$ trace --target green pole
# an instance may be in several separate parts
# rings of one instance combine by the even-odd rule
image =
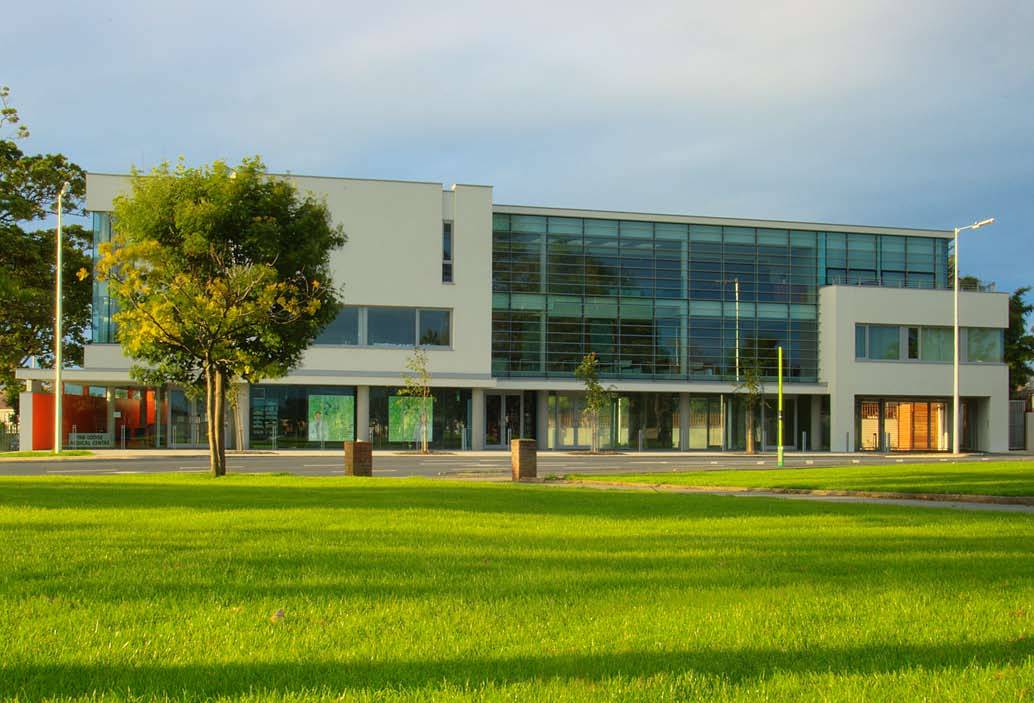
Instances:
[[[777,464],[781,469],[784,465],[783,428],[783,349],[781,345],[778,348],[778,423]]]

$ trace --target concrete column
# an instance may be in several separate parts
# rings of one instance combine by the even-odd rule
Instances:
[[[19,450],[25,451],[29,451],[34,449],[32,442],[33,432],[33,405],[32,407],[33,396],[31,392],[27,391],[19,394]],[[28,388],[29,383],[25,384]]]
[[[819,451],[821,447],[821,413],[822,395],[812,395],[810,402],[810,416],[809,441],[810,447],[806,448],[812,451]]]
[[[118,439],[115,435],[115,397],[113,389],[108,385],[105,389],[105,396],[107,407],[106,430],[111,442],[111,447],[116,447],[118,444]],[[171,430],[167,436],[170,438],[172,437]]]
[[[846,393],[832,393],[830,397],[830,450],[834,452],[854,452],[857,441],[855,435],[855,419],[854,396]]]
[[[472,389],[471,438],[472,449],[476,451],[484,450],[485,446],[485,399],[484,390],[479,388]]]
[[[679,395],[679,434],[680,440],[679,449],[683,451],[688,449],[689,418],[690,408],[690,397],[689,393],[681,392]]]
[[[546,449],[548,446],[548,431],[549,426],[548,419],[549,408],[548,403],[548,391],[541,390],[536,392],[536,437],[538,449]]]
[[[250,385],[246,383],[242,383],[237,386],[237,400],[239,420],[241,428],[240,439],[241,446],[235,448],[239,450],[250,448]]]
[[[356,386],[356,402],[355,406],[356,422],[356,439],[367,443],[370,439],[369,386]]]

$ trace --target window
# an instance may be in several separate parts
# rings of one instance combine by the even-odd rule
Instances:
[[[443,222],[443,243],[442,266],[442,283],[453,283],[453,235],[452,230],[453,226],[451,222]]]
[[[856,358],[861,359],[867,358],[867,326],[860,324],[856,324],[855,344],[856,346]]]
[[[323,331],[316,339],[314,345],[359,345],[359,307],[347,306],[341,309],[337,316]]]
[[[907,327],[907,349],[908,359],[913,360],[918,360],[920,357],[920,329],[917,327]]]
[[[367,308],[367,323],[368,327],[367,342],[371,345],[402,346],[414,346],[416,339],[415,335],[416,325],[416,310],[411,308]]]
[[[921,341],[920,360],[925,361],[943,362],[952,361],[953,337],[953,329],[945,327],[922,327],[921,332]]]
[[[968,328],[966,349],[968,362],[1002,362],[1003,330],[995,328]]]
[[[450,312],[446,310],[436,310],[420,309],[419,314],[419,344],[429,346],[450,346]]]
[[[900,328],[896,326],[869,325],[869,334],[869,359],[878,360],[897,360],[901,359],[900,348]]]

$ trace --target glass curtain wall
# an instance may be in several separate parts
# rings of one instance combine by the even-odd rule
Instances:
[[[351,386],[317,386],[258,384],[250,388],[250,446],[254,448],[318,448],[337,445],[355,438],[355,389]]]
[[[397,387],[371,387],[369,391],[370,441],[375,448],[396,449],[418,449],[421,438],[418,404],[420,399],[401,395]],[[430,415],[429,447],[435,449],[466,449],[471,447],[471,389],[433,388]]]
[[[765,375],[775,376],[775,348],[784,347],[787,377],[811,382],[817,378],[817,294],[821,233],[812,232],[635,221],[497,214],[493,222],[493,373],[502,376],[570,377],[583,355],[593,350],[599,355],[601,375],[611,378],[681,379],[686,378],[736,379],[737,344],[743,359],[758,357]]]

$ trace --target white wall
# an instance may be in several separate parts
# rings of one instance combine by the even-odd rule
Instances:
[[[855,396],[926,396],[951,397],[953,385],[951,362],[885,361],[855,360],[855,323],[945,326],[953,325],[952,291],[902,289],[855,286],[825,286],[820,291],[820,378],[828,384],[831,398],[831,450],[836,451],[852,450],[844,442],[850,431],[851,445],[855,442]],[[983,421],[989,422],[988,428],[977,428],[984,450],[1005,451],[1008,447],[1008,371],[1005,363],[962,363],[960,370],[960,396],[985,398],[989,401]],[[960,294],[960,324],[965,327],[1008,327],[1008,295],[1003,293],[984,293],[966,292]]]
[[[448,308],[452,310],[452,349],[428,351],[431,368],[438,385],[488,383],[491,366],[491,241],[492,191],[490,187],[457,185],[444,192],[440,183],[410,182],[288,176],[300,190],[325,198],[334,221],[342,225],[349,241],[330,257],[336,285],[343,286],[343,301],[349,305],[368,305]],[[379,382],[397,383],[411,349],[336,347],[315,347],[308,350],[296,375],[321,377],[314,382],[335,383]],[[88,174],[87,208],[94,210],[110,210],[113,196],[129,187],[127,177]],[[109,369],[127,368],[128,363],[116,345],[88,346],[85,366]],[[453,219],[454,261],[454,284],[441,283],[442,225],[445,219]]]

